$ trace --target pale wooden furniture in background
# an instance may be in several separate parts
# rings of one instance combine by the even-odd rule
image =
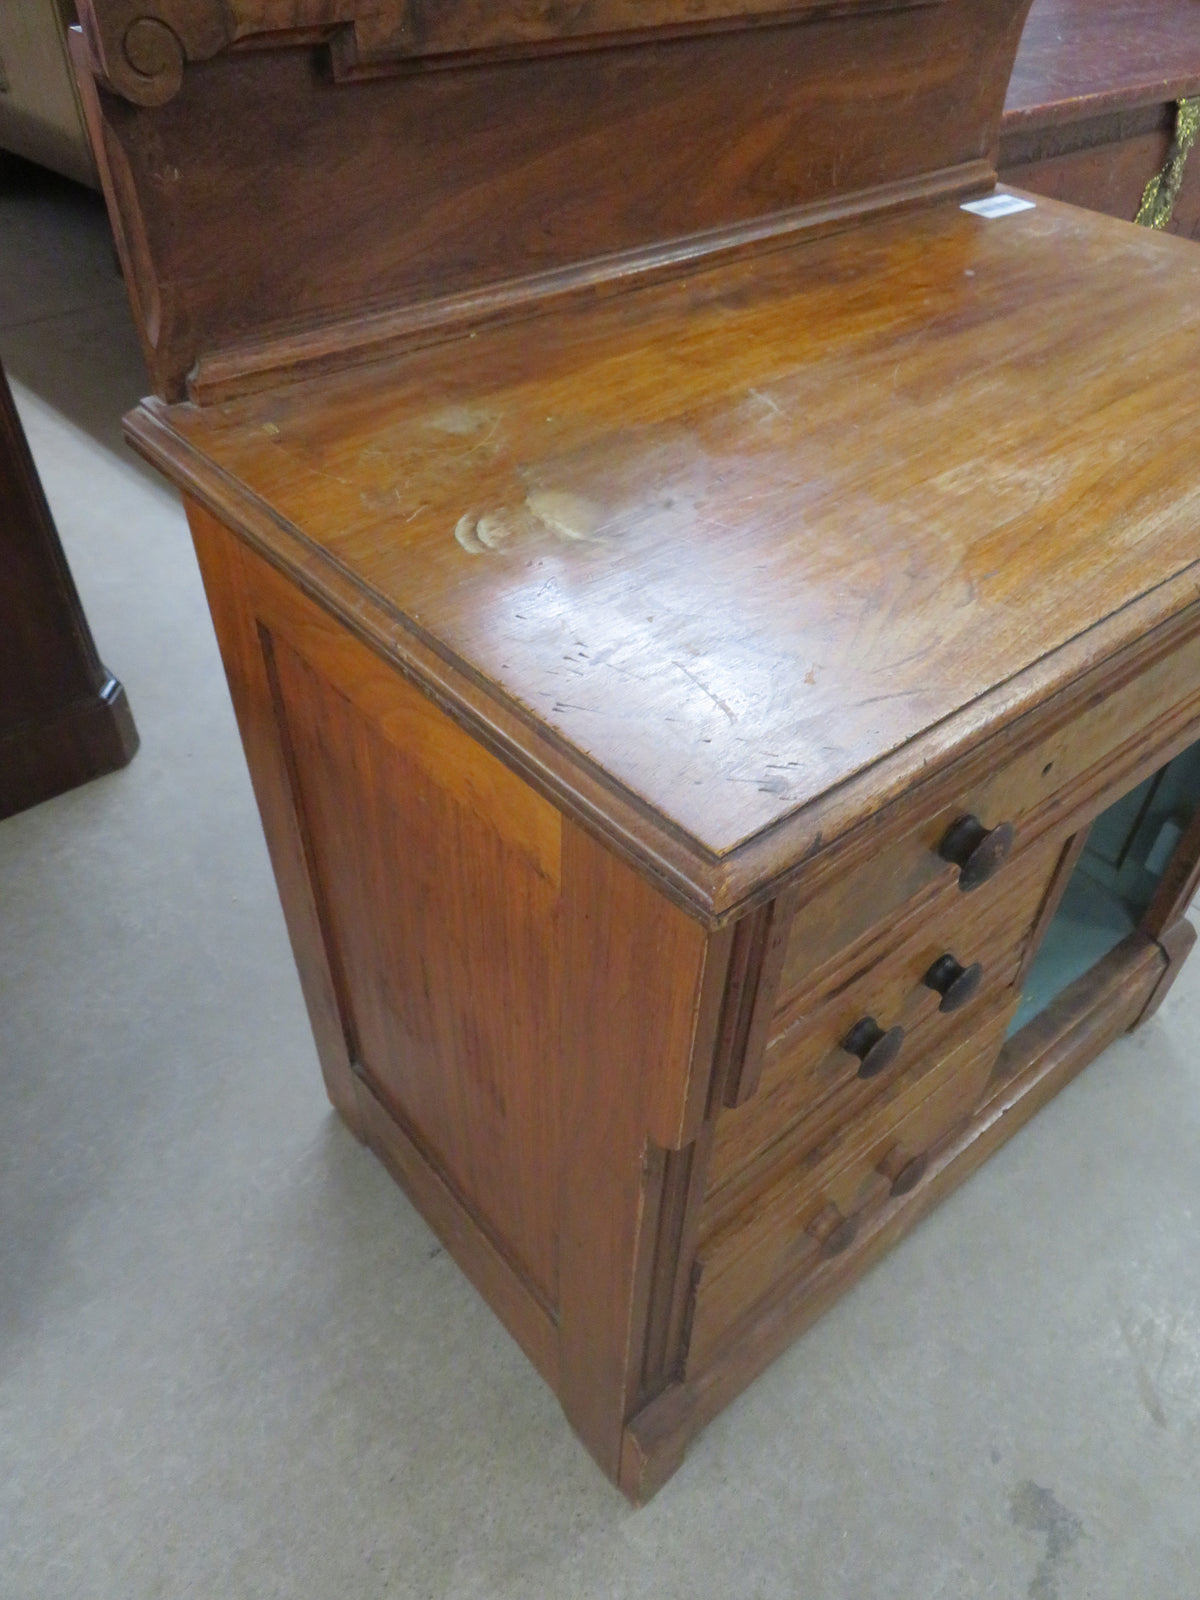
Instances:
[[[7,150],[95,188],[98,180],[67,45],[67,31],[75,20],[74,0],[5,0],[0,7],[0,151]]]

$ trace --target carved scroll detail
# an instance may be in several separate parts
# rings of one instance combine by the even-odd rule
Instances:
[[[159,105],[171,99],[180,89],[185,62],[212,56],[228,44],[227,19],[220,0],[80,0],[79,13],[95,74],[116,92],[141,105]]]
[[[279,42],[329,43],[336,77],[351,77],[407,61],[576,47],[593,41],[617,42],[660,32],[672,35],[723,28],[925,6],[944,0],[77,0],[95,75],[114,91],[140,106],[162,106],[179,91],[186,63],[205,60],[244,40],[270,35]]]
[[[186,63],[207,60],[244,39],[261,35],[300,36],[307,39],[361,20],[376,34],[388,32],[388,18],[403,31],[408,0],[288,0],[78,0],[79,13],[95,75],[116,93],[143,107],[166,104],[180,89]]]

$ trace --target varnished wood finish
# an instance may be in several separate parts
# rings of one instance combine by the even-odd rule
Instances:
[[[757,1092],[768,1034],[772,1025],[783,968],[797,922],[798,892],[786,891],[737,923],[733,949],[733,969],[725,1003],[717,1081],[726,1107],[735,1108]]]
[[[555,1316],[479,1221],[419,1142],[410,1136],[393,1105],[385,1106],[366,1081],[355,1084],[355,1115],[360,1136],[379,1156],[547,1382],[557,1390],[560,1384],[558,1327]]]
[[[1131,221],[1137,216],[1148,183],[1164,166],[1171,148],[1177,109],[1173,104],[1102,117],[1088,123],[1063,125],[1007,137],[1002,148],[1002,178],[1017,187]],[[1168,231],[1189,238],[1200,238],[1200,165],[1189,160]]]
[[[679,37],[715,29],[767,25],[813,14],[832,15],[945,3],[941,0],[691,0],[682,8],[676,0],[527,0],[519,4],[482,0],[376,0],[368,6],[360,0],[81,0],[80,9],[95,71],[116,92],[143,106],[161,105],[178,93],[186,66],[240,43],[320,43],[328,47],[332,69],[339,79],[384,73],[412,63],[440,65],[440,58],[475,58],[570,49],[595,42],[612,43],[650,36]]]
[[[836,1126],[859,1117],[872,1100],[893,1090],[897,1083],[914,1084],[937,1062],[944,1041],[961,1033],[962,1015],[943,1012],[922,976],[947,944],[954,943],[984,964],[984,979],[973,1005],[986,1010],[1015,982],[1036,916],[1061,857],[1061,840],[1053,836],[1027,852],[994,896],[970,902],[952,890],[933,905],[923,905],[912,919],[889,922],[882,930],[886,948],[835,952],[835,974],[820,988],[781,998],[768,1031],[757,1094],[739,1109],[718,1119],[708,1190],[714,1197],[733,1185],[739,1201],[746,1179],[794,1159],[821,1142]],[[890,1069],[867,1077],[847,1047],[849,1026],[862,1013],[877,1015],[889,1028],[902,1027],[905,1039]]]
[[[289,780],[352,1068],[420,1134],[428,1154],[549,1306],[556,1302],[556,1189],[560,1167],[557,1057],[562,980],[560,924],[562,821],[557,812],[362,647],[267,574],[254,593],[253,618],[270,694],[268,712],[288,753]],[[543,1076],[529,1072],[530,1062],[546,1063]],[[504,1131],[521,1129],[516,1148]]]
[[[571,1420],[609,1473],[616,1476],[623,1419],[642,1393],[643,1333],[667,1151],[693,1142],[704,1118],[733,935],[711,935],[575,826],[354,638],[192,505],[191,520],[333,1103],[382,1156],[560,1394]]]
[[[1157,942],[1166,959],[1166,965],[1144,1008],[1138,1016],[1134,1025],[1139,1026],[1151,1019],[1163,1002],[1180,973],[1183,965],[1195,947],[1197,936],[1195,929],[1189,921],[1181,917],[1158,935]]]
[[[123,687],[101,664],[2,368],[0,368],[0,817],[11,815],[129,763],[138,748],[138,737]]]
[[[700,1372],[673,1386],[635,1415],[626,1432],[620,1485],[634,1502],[647,1501],[680,1464],[688,1441],[946,1195],[1012,1135],[1106,1046],[1135,1022],[1162,981],[1167,960],[1158,944],[1138,933],[1065,993],[1051,1010],[1005,1045],[993,1071],[990,1091],[969,1125],[930,1165],[903,1205],[884,1209],[873,1227],[863,1229],[853,1252],[832,1259],[816,1277],[784,1278],[775,1294]]]
[[[1003,90],[1028,0],[947,0],[919,7],[791,7],[778,25],[725,28],[682,37],[606,35],[591,48],[336,85],[324,75],[313,44],[221,54],[190,66],[165,104],[140,106],[97,84],[77,47],[89,124],[154,383],[162,394],[207,399],[404,343],[444,337],[446,329],[527,311],[544,298],[687,269],[694,261],[814,227],[844,226],[867,209],[919,203],[934,194],[988,187]],[[109,0],[91,9],[123,26],[139,0]],[[530,17],[529,6],[473,7],[476,18]],[[565,23],[590,8],[557,7]],[[695,8],[670,0],[678,17],[691,18]],[[171,6],[192,21],[195,5]]]
[[[188,517],[243,743],[329,1098],[356,1135],[363,1136],[356,1096],[348,1018],[334,975],[335,952],[327,941],[324,911],[312,873],[311,848],[297,803],[294,764],[284,731],[277,721],[269,668],[251,599],[252,593],[268,585],[281,586],[279,579],[257,556],[231,539],[203,508],[188,504]]]
[[[1142,922],[1143,929],[1153,937],[1163,939],[1167,930],[1177,925],[1186,913],[1200,887],[1200,808],[1198,808],[1178,845]]]
[[[241,532],[269,556],[270,565],[218,532],[211,514],[195,506],[191,512],[202,549],[216,541],[226,553],[203,560],[219,621],[234,604],[251,654],[257,653],[257,711],[243,711],[243,722],[291,741],[290,756],[256,756],[271,807],[294,808],[296,791],[307,797],[302,807],[308,889],[289,891],[303,903],[292,923],[327,920],[321,934],[329,988],[348,1058],[354,1059],[364,1037],[376,1039],[357,1067],[378,1085],[364,1114],[360,1084],[352,1083],[350,1116],[371,1123],[371,1136],[542,1369],[552,1375],[569,1415],[604,1468],[639,1494],[673,1460],[678,1440],[652,1444],[653,1427],[642,1422],[694,1383],[721,1395],[755,1371],[762,1326],[774,1327],[776,1301],[798,1308],[824,1303],[829,1271],[841,1285],[874,1256],[881,1233],[891,1238],[900,1221],[879,1221],[877,1207],[896,1220],[918,1216],[945,1167],[939,1151],[970,1110],[989,1068],[971,1006],[958,1018],[938,1012],[938,996],[921,982],[931,962],[948,946],[982,960],[1000,985],[1011,985],[1024,966],[1031,930],[1040,933],[1084,833],[1085,821],[1195,736],[1200,725],[1200,633],[1188,596],[1196,590],[1187,566],[1176,576],[1169,556],[1153,602],[1174,606],[1151,630],[1113,650],[1115,626],[1128,626],[1127,618],[1111,617],[1095,625],[1101,638],[1083,657],[1094,664],[1079,675],[1078,639],[1041,661],[1042,700],[1019,718],[986,719],[973,703],[960,707],[958,729],[940,730],[954,756],[909,792],[907,804],[871,807],[864,789],[857,825],[798,863],[781,862],[786,845],[764,849],[761,837],[750,859],[762,877],[741,883],[742,921],[677,893],[661,869],[671,836],[643,798],[625,793],[629,829],[613,830],[616,807],[599,816],[604,793],[623,798],[602,763],[616,764],[608,749],[578,751],[551,739],[516,702],[496,698],[486,719],[481,688],[490,682],[480,663],[448,649],[432,628],[438,612],[424,597],[413,607],[410,627],[372,627],[372,607],[402,617],[399,585],[413,583],[424,571],[482,575],[478,591],[517,609],[535,599],[547,563],[558,586],[573,579],[577,599],[616,565],[612,553],[585,541],[528,547],[511,591],[453,536],[398,544],[394,555],[379,534],[357,548],[370,552],[353,585],[338,582],[326,551],[350,565],[336,543],[346,464],[372,459],[362,442],[322,449],[322,473],[305,472],[295,490],[297,419],[365,414],[385,391],[382,373],[351,406],[352,386],[324,383],[279,395],[269,419],[249,401],[211,413],[155,410],[134,423],[136,437],[164,460],[184,464],[186,477],[213,503],[230,505],[235,477],[255,492],[239,489]],[[543,930],[530,942],[527,966],[510,931],[499,936],[516,958],[494,971],[483,987],[508,1028],[524,1007],[534,1028],[561,1029],[561,1048],[527,1038],[512,1045],[512,1064],[554,1060],[535,1101],[510,1100],[501,1085],[499,1097],[483,1095],[475,1050],[497,1019],[478,1016],[484,1032],[467,1037],[463,995],[475,992],[466,972],[487,972],[487,939],[457,977],[447,968],[435,982],[457,1000],[446,1014],[447,1042],[435,1066],[423,1067],[394,1025],[362,1028],[373,1007],[372,984],[401,1004],[405,993],[424,993],[423,978],[395,979],[404,972],[403,936],[436,976],[441,949],[453,963],[471,948],[469,928],[426,922],[419,936],[402,899],[388,893],[389,869],[379,853],[396,830],[381,813],[354,808],[417,804],[417,815],[439,816],[435,799],[418,800],[427,781],[458,794],[457,806],[468,804],[475,843],[461,846],[481,870],[483,839],[496,820],[520,845],[483,899],[503,919],[524,902],[499,886],[524,878],[531,889],[547,885]],[[945,1054],[931,1056],[928,1078],[921,1065],[829,1119],[825,1132],[788,1143],[790,1126],[814,1117],[821,1095],[803,1092],[792,1111],[775,1113],[750,1050],[768,1057],[772,1020],[806,1015],[806,996],[861,971],[870,990],[908,944],[912,944],[907,981],[928,1013],[949,1029]],[[776,1251],[765,1234],[752,1252],[740,1242],[757,1205],[751,1188],[726,1189],[718,1210],[704,1198],[715,1171],[713,1145],[728,1141],[727,1118],[761,1119],[762,1179],[810,1252]],[[989,881],[963,894],[957,868],[936,853],[949,821],[972,811],[991,823],[1015,818],[1014,852]],[[1153,530],[1132,545],[1153,563],[1170,547],[1172,518],[1185,515],[1188,481],[1157,488],[1158,465],[1144,452],[1135,481],[1155,509]],[[1070,219],[1083,234],[1162,255],[1191,283],[1190,255],[1168,242],[1127,235],[1101,220]],[[446,878],[446,902],[435,913],[442,919],[454,902],[453,874],[439,851],[457,851],[455,827],[441,820],[427,837],[435,879]],[[793,1212],[779,1161],[787,1157],[811,1173],[812,1216]],[[706,1260],[707,1239],[729,1239],[714,1259],[726,1262],[697,1306],[694,1264]],[[267,519],[260,509],[273,501],[285,517],[306,505],[321,525],[295,529]],[[1091,461],[1091,504],[1106,504],[1114,482]],[[203,436],[222,475],[203,474],[197,466],[196,438]],[[854,911],[848,919],[824,913],[835,882]],[[409,424],[390,427],[377,411],[373,425],[395,451]],[[575,631],[575,672],[585,682],[588,673],[585,630]],[[1124,581],[1119,548],[1096,599]],[[814,244],[798,259],[803,270],[827,260],[828,245]],[[1155,442],[1180,472],[1183,455],[1161,429]],[[796,818],[782,808],[774,829],[784,840],[795,836]],[[414,717],[439,729],[433,743],[410,732]],[[386,373],[393,394],[413,379],[404,367]],[[1143,943],[1157,975],[1165,970],[1165,959],[1153,940]],[[470,1166],[484,1152],[497,1176],[491,1184]],[[602,779],[589,809],[579,798],[592,774]],[[862,633],[863,621],[847,618],[844,651]],[[1009,1013],[995,1010],[996,990],[985,985],[980,996],[990,994],[993,1031]],[[538,1144],[549,1106],[558,1139]],[[467,461],[488,470],[487,454],[467,445]],[[969,933],[976,923],[999,930],[979,944]],[[240,660],[226,623],[222,633],[227,659]],[[567,368],[566,330],[554,355],[561,371]],[[1016,1077],[1033,1070],[1005,1047]],[[1130,476],[1125,472],[1115,493],[1127,508]],[[648,295],[635,308],[644,319],[659,303]],[[588,394],[592,369],[585,362],[577,393]],[[343,814],[357,818],[343,838],[334,820]],[[868,782],[878,786],[881,762],[867,763]],[[387,570],[387,594],[366,581]],[[625,695],[640,694],[639,678],[626,677]],[[416,462],[415,453],[399,455],[392,471]],[[297,732],[306,724],[325,727],[320,738]],[[635,1471],[628,1463],[647,1451],[654,1457]],[[713,776],[713,815],[719,815],[720,786]],[[286,842],[290,823],[267,823]],[[1067,610],[1087,602],[1076,593],[1062,601]],[[1155,986],[1146,982],[1139,991],[1143,1010]],[[1042,548],[1031,538],[1023,550],[1037,560]],[[858,872],[871,887],[860,894],[852,886]],[[495,1044],[489,1052],[503,1069],[504,1047]],[[721,1104],[741,1098],[745,1109],[726,1112]],[[816,1221],[838,1210],[837,1229]],[[974,650],[995,648],[995,639],[974,640]],[[392,742],[406,757],[393,771]],[[215,452],[227,440],[233,448],[224,462]],[[1059,689],[1046,698],[1044,685],[1059,676]],[[737,639],[730,635],[724,647],[731,663]],[[1138,585],[1155,577],[1143,562]],[[773,283],[778,259],[762,269]],[[1027,1077],[1030,1085],[1044,1083],[1040,1070]],[[282,883],[298,875],[284,864]],[[314,876],[333,887],[313,890]],[[1051,429],[1046,451],[1059,447]],[[356,866],[354,852],[372,852]],[[337,1004],[339,985],[351,997]],[[1078,1041],[1070,1059],[1082,1063]],[[902,363],[895,393],[906,381]],[[281,785],[294,797],[283,805]],[[485,1121],[504,1103],[499,1120]],[[1089,471],[1081,456],[1075,471]]]
[[[1017,186],[1133,221],[1148,182],[1164,165],[1171,145],[1177,101],[1200,94],[1200,21],[1195,0],[1034,0],[1009,86],[1002,128],[999,163],[1002,177]],[[1169,231],[1200,239],[1200,163],[1190,162],[1174,210]]]
[[[1021,0],[948,0],[934,7],[601,0],[594,5],[229,4],[192,9],[165,55],[141,27],[132,83],[110,54],[142,22],[183,17],[171,0],[93,0],[93,47],[109,79],[87,95],[139,316],[162,393],[128,419],[131,440],[183,486],[333,1103],[388,1164],[547,1379],[601,1467],[635,1499],[654,1491],[697,1428],[939,1198],[1115,1035],[1151,1012],[1191,944],[1182,904],[1200,869],[1200,833],[1187,831],[1142,927],[1011,1040],[1021,987],[1097,815],[1200,737],[1200,472],[1191,417],[1200,263],[1190,246],[1052,203],[989,221],[955,203],[989,180]],[[230,227],[221,183],[253,224]]]
[[[674,858],[682,894],[718,917],[852,824],[873,833],[918,821],[938,770],[1028,710],[1075,720],[1021,787],[1061,804],[1067,773],[1092,763],[1101,739],[1129,737],[1129,706],[1080,709],[1139,673],[1184,619],[1199,494],[1190,421],[1191,345],[1181,332],[1195,316],[1200,264],[1184,246],[1049,204],[993,223],[947,207],[579,311],[541,318],[536,346],[516,327],[477,338],[452,362],[440,351],[212,408],[145,408],[131,419],[132,442],[270,550],[346,587],[339,607],[406,660],[421,641],[524,726],[509,753],[564,791],[592,773],[638,815],[617,842],[659,871]],[[937,843],[958,815],[1019,823],[987,757],[928,821]],[[560,778],[534,745],[546,734],[571,755]],[[1165,709],[1177,692],[1170,666],[1158,676]],[[594,821],[612,830],[611,801]]]
[[[566,1024],[562,1043],[564,1159],[561,1170],[561,1401],[568,1416],[607,1473],[618,1477],[624,1422],[639,1397],[645,1360],[645,1331],[654,1289],[656,1237],[666,1168],[662,1153],[694,1141],[703,1116],[728,961],[729,935],[711,937],[659,895],[650,883],[573,826],[567,830]]]
[[[1098,107],[1109,110],[1180,100],[1200,90],[1200,37],[1195,0],[1033,0],[1005,101],[1005,123],[1077,120]]]
[[[1007,1000],[959,1032],[918,1081],[874,1107],[869,1115],[839,1120],[817,1148],[798,1153],[780,1166],[773,1181],[758,1187],[720,1226],[707,1225],[703,1214],[696,1260],[696,1293],[686,1370],[690,1376],[712,1364],[725,1342],[741,1342],[744,1321],[752,1321],[781,1282],[798,1282],[822,1271],[824,1263],[846,1251],[886,1208],[907,1199],[921,1178],[893,1193],[894,1174],[884,1171],[899,1146],[904,1153],[899,1170],[921,1157],[926,1169],[937,1152],[968,1124],[982,1097],[1016,1001]]]

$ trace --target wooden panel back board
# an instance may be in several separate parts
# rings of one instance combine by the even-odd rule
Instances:
[[[287,368],[344,364],[350,350],[431,337],[431,330],[654,272],[682,272],[693,259],[883,204],[912,204],[938,190],[987,187],[1002,96],[1028,0],[947,0],[931,5],[864,3],[766,7],[772,27],[725,0],[723,26],[698,28],[695,6],[660,0],[644,11],[654,30],[589,35],[586,7],[553,7],[559,32],[588,34],[572,52],[482,59],[431,72],[400,66],[368,82],[336,82],[325,46],[294,30],[266,34],[261,48],[214,53],[226,36],[223,9],[163,104],[127,99],[149,83],[114,70],[122,94],[95,80],[96,50],[75,46],[91,129],[155,388],[175,400],[276,381]],[[113,35],[100,59],[116,62],[121,24],[160,5],[185,42],[198,10],[163,0],[92,0],[88,38]],[[380,17],[396,7],[361,4],[245,7],[262,28],[326,15]],[[484,29],[488,11],[501,27],[545,7],[471,7],[470,26]]]

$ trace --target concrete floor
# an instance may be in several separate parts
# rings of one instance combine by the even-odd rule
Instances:
[[[175,497],[121,447],[117,417],[147,387],[98,203],[67,185],[0,190],[0,346],[102,654],[127,687],[144,745],[131,768],[0,825],[0,1600],[139,1600],[156,1596],[451,1599],[923,1600],[1029,1596],[1041,1600],[1189,1600],[1200,1591],[1200,960],[1142,1034],[1115,1046],[714,1423],[652,1506],[633,1513],[572,1438],[551,1396],[383,1171],[327,1110],[196,569]]]

